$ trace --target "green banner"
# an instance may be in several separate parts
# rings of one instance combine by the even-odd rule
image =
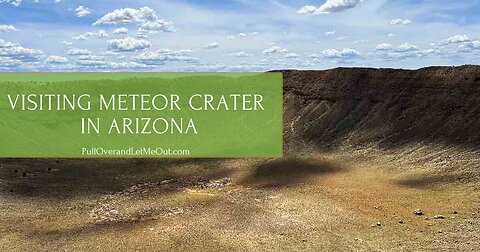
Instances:
[[[1,73],[0,78],[0,157],[277,157],[282,155],[282,73],[56,73]]]

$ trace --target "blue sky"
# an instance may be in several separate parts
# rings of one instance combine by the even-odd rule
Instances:
[[[178,1],[166,0],[136,1],[109,0],[87,1],[58,0],[0,0],[0,71],[264,71],[278,69],[324,69],[342,66],[407,68],[411,69],[433,65],[448,65],[477,64],[480,51],[480,0],[460,1],[432,0],[266,0],[262,1],[246,0],[188,0]]]

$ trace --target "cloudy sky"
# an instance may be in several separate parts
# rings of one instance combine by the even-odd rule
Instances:
[[[433,65],[479,64],[480,46],[480,0],[262,0],[162,0],[140,1],[107,0],[87,1],[63,0],[0,0],[0,71],[263,71],[277,69],[323,69],[344,66],[390,67],[411,69]]]

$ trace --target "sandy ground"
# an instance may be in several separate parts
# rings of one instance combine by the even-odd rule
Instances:
[[[478,172],[472,161],[478,153],[457,152],[431,148],[424,154],[419,146],[414,154],[406,152],[408,148],[391,153],[368,151],[339,151],[332,153],[306,153],[275,160],[258,159],[252,160],[224,159],[190,160],[117,160],[113,159],[99,160],[0,160],[0,251],[130,251],[134,250],[157,251],[405,251],[477,251],[480,246],[480,198]],[[420,208],[423,215],[414,214]],[[429,157],[433,149],[436,154]]]

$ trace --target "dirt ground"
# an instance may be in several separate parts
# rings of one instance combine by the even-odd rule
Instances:
[[[333,152],[307,152],[280,159],[88,159],[26,159],[22,160],[4,159],[0,161],[0,251],[139,251],[404,251],[477,251],[480,246],[480,213],[479,170],[475,163],[479,153],[453,150],[442,147],[410,146],[393,152],[374,150],[341,150]]]

